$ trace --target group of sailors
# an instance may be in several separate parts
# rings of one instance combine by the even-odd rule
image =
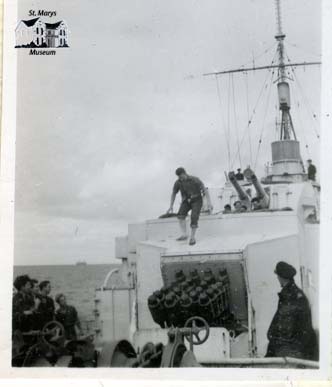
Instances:
[[[180,191],[182,200],[177,216],[179,221],[181,235],[176,239],[179,241],[186,241],[188,237],[186,222],[186,218],[189,212],[191,212],[191,220],[190,224],[191,230],[189,240],[189,245],[196,245],[196,233],[198,226],[198,222],[203,203],[203,197],[205,197],[207,202],[207,211],[212,214],[213,208],[208,190],[199,178],[188,174],[183,167],[178,167],[175,171],[177,178],[173,186],[170,201],[170,206],[166,213],[161,217],[175,215],[173,208],[176,196]],[[225,205],[223,213],[254,211],[262,210],[268,207],[268,200],[267,193],[260,185],[257,178],[249,167],[242,173],[241,168],[237,168],[237,173],[230,172],[229,175],[233,184],[246,200],[235,201],[233,210],[230,204]],[[250,176],[249,179],[255,186],[258,195],[251,200],[249,192],[243,192],[241,185],[237,181],[242,181],[246,178],[248,172]],[[307,160],[308,164],[307,173],[308,180],[315,181],[316,177],[316,167],[312,164],[312,160]]]
[[[251,204],[250,208],[245,204],[239,200],[235,201],[233,205],[234,209],[233,210],[230,204],[226,204],[224,207],[223,213],[225,214],[230,213],[240,213],[250,211],[256,211],[264,209],[260,199],[256,197],[255,197],[251,200]]]
[[[312,181],[316,181],[316,177],[317,169],[315,165],[313,163],[311,159],[308,159],[307,162],[307,176],[308,180]],[[241,168],[238,168],[235,177],[237,181],[243,181],[245,178],[244,174],[242,172]]]
[[[75,307],[67,304],[65,295],[60,293],[55,296],[55,301],[50,297],[51,289],[51,284],[49,280],[39,281],[31,278],[27,275],[20,275],[15,278],[14,283],[14,290],[12,306],[12,329],[13,333],[18,331],[23,333],[42,330],[45,325],[50,322],[55,320],[63,324],[66,340],[73,340],[77,338],[77,328],[80,335],[82,335],[82,330],[79,318]],[[58,306],[56,310],[55,302]]]

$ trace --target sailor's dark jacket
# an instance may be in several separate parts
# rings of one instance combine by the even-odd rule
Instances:
[[[12,306],[12,327],[13,331],[18,329],[22,331],[27,331],[31,329],[32,320],[30,315],[25,315],[24,312],[32,310],[34,306],[33,295],[25,294],[21,292],[17,292],[13,297]]]
[[[273,318],[267,334],[269,341],[266,357],[282,357],[286,356],[307,359],[314,359],[316,350],[316,340],[315,333],[312,326],[310,306],[306,297],[302,290],[297,287],[294,281],[290,281],[283,288],[279,294],[279,299],[278,308]]]

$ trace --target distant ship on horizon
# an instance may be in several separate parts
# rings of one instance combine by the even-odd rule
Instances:
[[[83,261],[77,261],[76,264],[76,266],[87,266],[87,262]]]

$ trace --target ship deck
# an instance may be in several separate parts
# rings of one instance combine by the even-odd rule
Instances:
[[[261,233],[230,235],[223,235],[211,237],[204,237],[200,238],[198,233],[195,246],[189,246],[188,241],[178,241],[174,238],[147,240],[139,244],[157,247],[165,250],[162,254],[163,256],[184,255],[194,255],[228,253],[240,253],[250,244],[258,243],[270,240],[280,239],[291,236],[291,234],[283,232],[271,234],[269,233],[261,232]]]

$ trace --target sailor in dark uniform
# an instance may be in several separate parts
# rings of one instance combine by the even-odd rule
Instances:
[[[307,159],[308,166],[307,171],[308,175],[308,179],[312,181],[315,181],[316,179],[316,172],[317,172],[316,168],[314,164],[312,164],[312,160],[310,158],[308,161]]]
[[[31,282],[30,278],[26,275],[21,275],[16,278],[14,282],[14,286],[17,291],[13,296],[12,309],[12,331],[18,330],[22,332],[26,332],[31,330],[33,323],[34,303],[33,299],[31,295]]]
[[[80,335],[84,334],[83,333],[81,327],[80,321],[78,317],[77,311],[75,307],[67,304],[65,295],[61,293],[56,295],[55,300],[59,307],[56,312],[55,319],[60,322],[64,326],[66,339],[69,340],[73,340],[77,339],[76,326],[79,330]]]
[[[237,171],[236,175],[235,173],[236,180],[241,181],[245,180],[244,179],[244,175],[241,171],[241,168],[238,168]]]
[[[38,306],[37,312],[39,315],[39,325],[40,329],[47,323],[54,320],[55,307],[53,299],[49,296],[49,295],[51,291],[51,285],[49,281],[42,281],[39,285],[40,292],[39,296],[40,302]]]
[[[279,299],[278,308],[273,318],[267,334],[269,341],[266,357],[290,357],[315,360],[317,350],[316,337],[312,326],[310,306],[306,297],[302,290],[298,288],[293,279],[296,273],[296,269],[285,262],[279,262],[276,266],[275,273],[278,277],[282,289],[279,294]]]

